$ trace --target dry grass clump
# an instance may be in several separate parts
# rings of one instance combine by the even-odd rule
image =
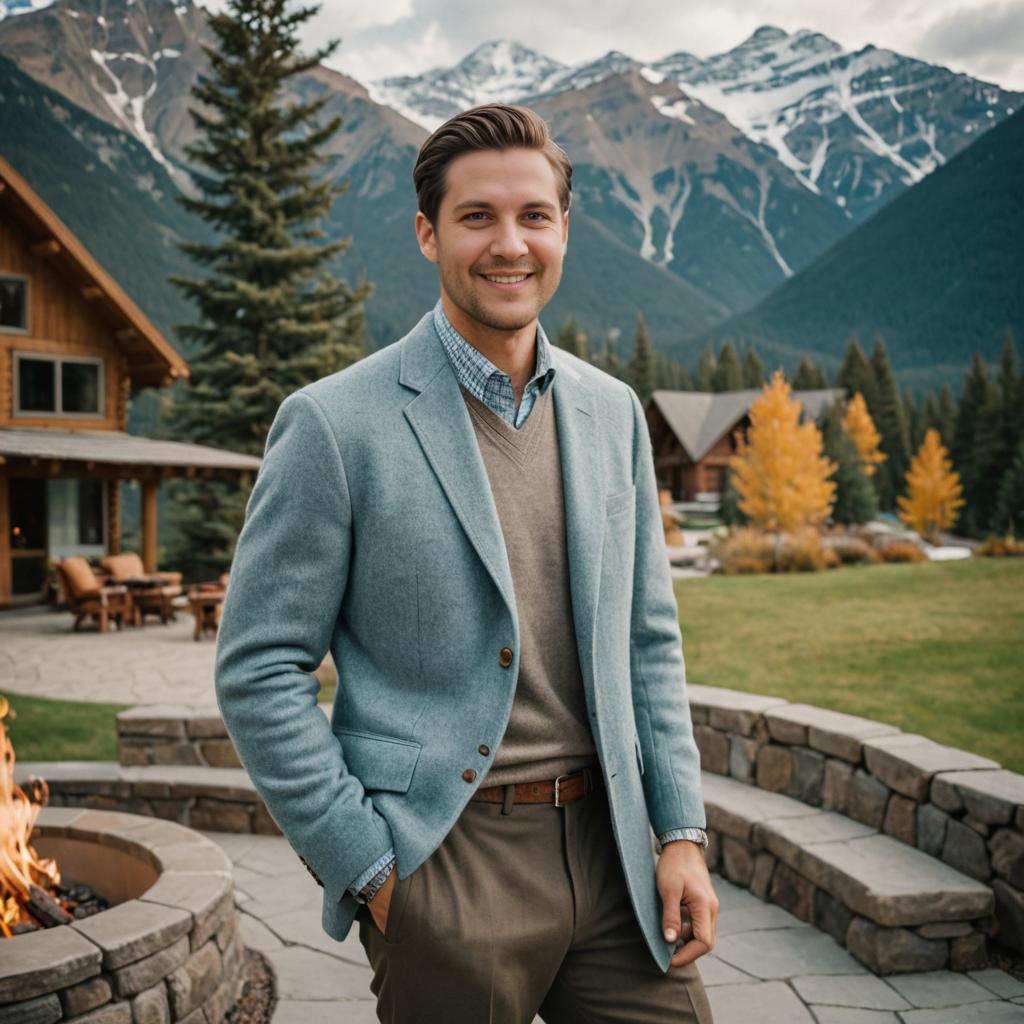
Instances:
[[[880,561],[880,556],[871,543],[862,538],[852,534],[837,533],[825,536],[822,541],[825,547],[834,552],[842,564],[868,564]]]
[[[927,556],[917,544],[909,541],[893,541],[882,546],[878,551],[882,561],[889,563],[906,562],[921,562],[927,560]]]
[[[1024,556],[1024,541],[1018,540],[1012,535],[1001,536],[989,535],[975,550],[975,555],[986,557],[1001,557]]]
[[[840,565],[840,558],[836,553],[823,545],[821,536],[814,528],[808,528],[788,533],[768,533],[749,527],[742,527],[712,543],[708,551],[719,563],[718,571],[727,575],[760,573],[816,571]]]

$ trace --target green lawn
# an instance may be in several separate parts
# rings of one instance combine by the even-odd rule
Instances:
[[[1024,559],[975,558],[954,562],[856,566],[809,574],[714,577],[676,581],[688,681],[772,695],[873,718],[994,759],[1015,771],[1024,771]]]
[[[689,681],[773,695],[878,719],[993,758],[1016,771],[1024,771],[1024,559],[973,559],[956,562],[848,567],[815,574],[724,577],[678,581],[676,587]],[[10,694],[18,718],[9,725],[18,760],[117,760],[114,717],[122,705],[70,703]],[[324,685],[320,698],[331,699],[334,686]]]
[[[5,720],[18,761],[91,760],[117,761],[116,714],[129,705],[72,702],[5,693],[14,713]]]

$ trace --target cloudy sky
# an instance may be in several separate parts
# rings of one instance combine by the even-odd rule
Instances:
[[[320,14],[307,25],[305,40],[309,49],[337,36],[343,43],[328,63],[362,81],[402,74],[414,74],[436,66],[454,64],[482,41],[510,37],[551,57],[571,64],[596,57],[614,48],[641,60],[653,60],[682,49],[703,57],[731,48],[764,23],[792,31],[803,27],[822,32],[849,50],[871,43],[1014,89],[1024,90],[1024,0],[799,0],[518,0],[509,4],[488,4],[470,0],[323,0]]]

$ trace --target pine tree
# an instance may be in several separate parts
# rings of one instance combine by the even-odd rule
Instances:
[[[285,11],[286,0],[228,0],[225,12],[207,16],[218,47],[204,46],[213,74],[201,77],[191,91],[201,108],[190,110],[198,136],[184,151],[203,170],[196,177],[200,195],[177,197],[185,207],[211,224],[218,233],[214,241],[179,243],[198,265],[210,268],[206,278],[170,278],[198,306],[199,322],[176,327],[180,337],[192,344],[190,385],[179,389],[167,411],[175,437],[260,455],[277,408],[289,393],[358,359],[365,349],[363,303],[371,288],[363,281],[355,288],[333,277],[328,267],[350,244],[350,239],[317,243],[325,235],[319,224],[348,185],[314,180],[325,158],[319,150],[342,126],[338,116],[320,124],[327,96],[305,102],[286,102],[287,81],[317,65],[339,46],[336,39],[307,57],[298,52],[297,30],[318,11],[316,6]],[[170,504],[177,562],[209,576],[227,569],[244,516],[247,489],[224,479],[176,481]]]
[[[646,402],[655,388],[655,376],[654,353],[642,312],[638,317],[632,358],[629,365],[629,374],[632,385],[642,402]]]
[[[866,522],[877,513],[877,495],[865,470],[865,466],[857,446],[844,425],[844,416],[841,403],[833,402],[825,416],[822,431],[824,454],[837,465],[833,477],[836,484],[835,501],[830,514],[836,522],[847,524]]]
[[[761,388],[765,380],[765,371],[763,362],[751,347],[746,353],[743,363],[743,388]]]
[[[991,521],[991,528],[996,534],[1024,537],[1024,439],[1017,447],[1014,457],[1006,471],[1002,476]]]
[[[790,530],[824,521],[831,509],[837,484],[829,479],[837,466],[822,455],[822,436],[814,421],[799,423],[803,405],[791,396],[791,390],[781,371],[776,370],[751,408],[748,438],[739,438],[736,452],[728,461],[735,474],[735,486],[741,497],[739,507],[755,525],[772,530]]]
[[[793,380],[793,390],[798,391],[822,389],[827,388],[827,382],[821,370],[816,365],[811,357],[805,353],[801,357],[798,368]]]
[[[1024,438],[1024,382],[1018,373],[1016,348],[1012,331],[1008,330],[1005,337],[1000,359],[1000,369],[998,379],[1001,408],[1001,449],[1000,461],[1002,466],[1008,467],[1013,460],[1018,443]]]
[[[952,448],[954,437],[957,412],[951,389],[945,382],[940,389],[939,406],[939,421],[936,425],[944,444],[948,447]]]
[[[923,427],[925,432],[929,429],[936,429],[940,434],[940,439],[946,444],[948,444],[948,439],[942,435],[942,419],[939,405],[933,393],[929,391],[923,406],[921,418]]]
[[[842,426],[855,445],[865,476],[870,477],[875,474],[879,465],[888,457],[879,449],[881,438],[868,411],[864,398],[860,393],[856,393],[847,403]]]
[[[701,354],[694,380],[697,391],[713,391],[713,380],[716,363],[715,355],[709,343]]]
[[[865,395],[869,411],[882,438],[881,448],[888,458],[873,478],[879,495],[880,506],[884,509],[894,508],[896,496],[900,493],[910,458],[910,447],[908,430],[897,385],[892,371],[883,337],[877,336],[872,353],[871,362],[876,388],[875,407],[871,403],[870,397]]]
[[[923,407],[918,406],[909,387],[905,387],[903,391],[902,400],[904,412],[906,417],[909,443],[909,450],[916,451],[923,442],[926,430]]]
[[[858,392],[863,395],[869,409],[873,409],[877,403],[877,387],[872,365],[855,337],[851,337],[848,341],[844,358],[836,377],[836,386],[845,388],[848,398]]]
[[[976,537],[983,535],[987,516],[981,507],[980,495],[981,485],[981,470],[976,460],[979,455],[984,455],[991,441],[992,415],[996,394],[987,366],[979,353],[975,353],[963,384],[955,422],[951,450],[952,460],[962,482],[966,506],[959,526],[967,536]]]
[[[741,496],[736,488],[735,475],[732,466],[726,466],[722,493],[720,498],[719,517],[724,524],[729,526],[736,525],[745,525],[750,521],[740,507]]]
[[[589,358],[587,348],[587,335],[579,326],[571,315],[567,315],[555,339],[555,345],[588,362]]]
[[[899,517],[926,539],[938,544],[940,531],[951,529],[957,518],[957,509],[964,505],[959,475],[954,471],[946,448],[942,445],[937,431],[933,429],[928,431],[920,449],[914,457],[907,475],[908,494],[898,496]]]
[[[725,341],[719,354],[711,380],[712,390],[716,392],[739,390],[743,389],[743,371],[741,362],[731,342]]]
[[[619,334],[619,328],[612,328],[606,332],[603,352],[599,361],[603,369],[612,376],[621,379],[622,375],[622,366],[616,350],[616,345]]]

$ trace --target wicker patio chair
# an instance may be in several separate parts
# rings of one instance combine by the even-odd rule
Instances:
[[[163,625],[175,619],[173,599],[182,593],[182,572],[168,572],[146,573],[141,557],[135,553],[123,553],[100,558],[100,566],[108,575],[110,582],[122,583],[130,588],[134,607],[134,623],[143,626],[147,614],[158,615]]]
[[[97,619],[100,632],[106,632],[109,622],[113,620],[120,631],[126,614],[130,619],[133,614],[132,598],[126,586],[101,583],[86,559],[80,556],[70,556],[54,563],[60,576],[70,610],[76,617],[72,630],[78,631],[83,621],[90,617]]]

